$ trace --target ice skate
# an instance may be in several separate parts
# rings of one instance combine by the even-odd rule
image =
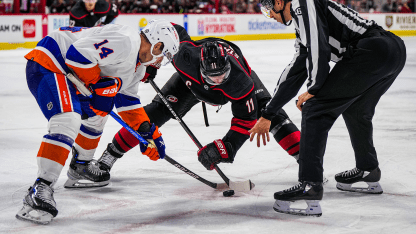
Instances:
[[[111,169],[114,164],[118,158],[113,156],[106,150],[105,150],[100,158],[99,158],[98,162],[100,169],[106,170],[106,171],[110,172]]]
[[[68,178],[64,185],[65,188],[83,188],[100,187],[105,186],[109,184],[110,175],[108,171],[100,169],[98,162],[96,160],[86,161],[78,160],[78,153],[76,149],[72,148],[73,157],[71,161],[69,169],[67,174]]]
[[[111,169],[116,161],[121,157],[122,157],[122,153],[121,153],[118,155],[112,155],[112,154],[108,149],[112,147],[112,144],[110,143],[107,148],[103,153],[101,157],[100,157],[98,161],[100,169],[105,170],[109,173]],[[113,151],[115,150],[114,148]]]
[[[56,202],[54,201],[53,194],[54,192],[52,188],[43,182],[38,179],[32,187],[30,187],[26,195],[23,200],[23,208],[17,213],[15,217],[20,220],[32,222],[37,224],[41,224],[45,225],[50,223],[53,218],[58,214],[58,210],[56,208]]]
[[[381,176],[381,172],[379,168],[377,168],[371,171],[363,171],[355,167],[354,169],[342,172],[335,175],[335,179],[337,182],[337,186],[336,184],[337,189],[344,191],[358,192],[363,193],[375,194],[379,194],[383,193],[383,190],[378,181],[379,181]],[[352,187],[353,183],[364,182],[368,184],[368,187]]]
[[[276,200],[273,209],[277,212],[297,215],[310,216],[314,216],[318,217],[322,215],[322,211],[319,202],[323,196],[323,190],[322,183],[316,182],[300,182],[299,184],[289,189],[277,192],[273,195]],[[299,200],[304,200],[307,204],[307,209],[295,208],[291,208],[292,203]]]

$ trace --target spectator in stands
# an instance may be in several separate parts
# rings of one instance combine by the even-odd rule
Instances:
[[[63,0],[55,0],[51,7],[51,8],[50,12],[53,13],[68,13],[67,3]]]
[[[402,0],[397,0],[393,2],[392,5],[392,12],[400,12],[403,5]]]
[[[247,8],[246,13],[255,13],[254,9],[253,0],[249,0],[248,5],[247,3]]]
[[[409,6],[409,2],[411,1],[408,1],[404,3],[401,9],[400,13],[412,13],[414,9],[411,9]]]
[[[392,4],[391,0],[387,0],[387,1],[382,7],[382,12],[392,12]]]
[[[244,0],[238,0],[236,4],[235,11],[235,13],[245,13],[247,9],[247,5]]]
[[[259,0],[253,0],[253,4],[254,10],[256,13],[261,13],[261,10]]]

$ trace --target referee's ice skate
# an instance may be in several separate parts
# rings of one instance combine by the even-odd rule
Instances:
[[[49,224],[54,217],[58,214],[58,210],[56,208],[56,203],[53,197],[54,192],[52,188],[39,179],[29,189],[26,195],[23,200],[23,208],[17,213],[15,217],[21,220],[28,221],[39,224]]]
[[[88,161],[78,160],[78,152],[73,146],[72,151],[73,157],[70,164],[67,175],[68,179],[63,186],[66,188],[83,188],[100,187],[105,186],[109,184],[110,175],[108,171],[101,169],[99,164],[96,160],[92,160]]]
[[[381,176],[381,172],[378,167],[371,171],[364,171],[357,168],[342,172],[335,175],[335,179],[337,182],[336,188],[340,190],[345,191],[357,192],[375,194],[380,194],[384,192],[378,181],[380,180]],[[368,187],[352,187],[353,183],[364,182],[368,184]]]
[[[297,215],[312,216],[316,216],[318,217],[322,215],[322,211],[319,202],[323,196],[323,187],[321,182],[308,182],[304,181],[306,182],[301,182],[297,185],[285,190],[277,192],[273,195],[276,200],[273,209],[277,212]],[[290,208],[292,202],[304,199],[307,204],[307,209],[294,208]]]

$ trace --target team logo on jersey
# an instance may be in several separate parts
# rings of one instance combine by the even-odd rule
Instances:
[[[391,15],[387,15],[386,18],[386,25],[389,29],[393,24],[393,16]]]
[[[209,89],[208,85],[204,85],[204,87],[206,90],[210,90]]]
[[[53,103],[51,102],[50,101],[47,105],[48,110],[51,110],[53,107]]]
[[[179,99],[174,96],[170,95],[169,95],[165,98],[167,98],[167,100],[173,103],[176,103],[178,100]]]
[[[299,7],[295,9],[295,14],[298,15],[302,15],[302,12],[300,7]]]
[[[188,88],[190,89],[190,87],[192,84],[192,82],[190,81],[186,81],[185,83]]]

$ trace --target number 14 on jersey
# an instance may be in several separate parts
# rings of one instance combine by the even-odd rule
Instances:
[[[114,51],[112,49],[105,47],[103,47],[101,46],[105,44],[109,42],[108,41],[106,38],[105,40],[99,43],[95,43],[94,46],[97,50],[100,49],[101,49],[101,53],[99,54],[101,59],[103,59],[107,57],[108,55],[113,53]]]

